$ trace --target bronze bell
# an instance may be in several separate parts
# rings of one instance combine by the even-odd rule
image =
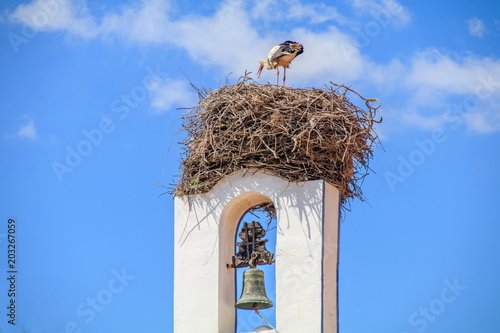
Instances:
[[[268,299],[265,289],[264,276],[264,272],[257,268],[250,268],[245,270],[243,274],[243,289],[239,300],[236,302],[235,307],[242,309],[252,309],[256,310],[269,308],[273,306],[272,301]]]

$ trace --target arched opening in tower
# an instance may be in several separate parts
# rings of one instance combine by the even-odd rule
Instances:
[[[269,330],[276,326],[276,271],[275,260],[277,232],[278,232],[276,210],[272,202],[267,202],[252,207],[243,214],[236,229],[235,242],[235,254],[233,262],[235,269],[235,298],[240,306],[249,300],[251,304],[254,297],[258,299],[267,297],[274,305],[267,308],[263,305],[258,309],[260,317],[252,308],[248,309],[236,308],[236,332],[256,332],[262,330]],[[246,286],[253,284],[253,288],[250,294],[246,293],[244,289],[244,274],[252,265],[263,271],[265,290],[255,287],[255,282],[247,281]]]

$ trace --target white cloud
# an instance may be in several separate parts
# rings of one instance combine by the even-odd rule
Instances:
[[[292,35],[297,36],[298,40],[305,45],[304,53],[296,61],[301,64],[294,67],[294,63],[291,64],[292,72],[289,77],[293,80],[289,82],[300,81],[317,81],[341,83],[351,82],[359,77],[363,74],[364,60],[360,53],[358,48],[354,47],[350,36],[341,32],[336,28],[332,26],[326,31],[318,33],[303,29],[297,29],[292,31]]]
[[[487,34],[487,30],[484,24],[481,20],[476,17],[473,17],[467,21],[469,30],[469,33],[473,36],[478,37],[482,37],[486,32]]]
[[[73,2],[65,0],[35,0],[30,3],[25,5],[21,3],[17,8],[10,16],[13,21],[21,23],[39,31],[53,31],[64,30],[84,38],[91,38],[97,36],[99,31],[94,19],[89,13],[84,3],[78,6]]]
[[[470,130],[485,134],[490,133],[497,131],[500,131],[500,99],[498,98],[496,99],[488,100],[476,109],[469,113],[465,119],[468,127]]]
[[[370,14],[374,19],[379,20],[383,20],[384,22],[388,20],[392,23],[397,26],[403,26],[408,24],[411,20],[411,16],[409,10],[405,7],[395,0],[382,0],[378,1],[372,0],[352,0],[351,2],[353,6],[363,12]]]
[[[482,58],[470,55],[470,56],[447,55],[442,53],[436,49],[429,49],[414,56],[411,61],[410,70],[405,80],[407,85],[411,88],[416,89],[429,89],[459,94],[473,94],[479,82],[479,77],[492,74],[496,77],[500,77],[500,61],[489,58]]]
[[[24,125],[21,125],[18,131],[13,135],[5,135],[6,138],[17,137],[30,140],[31,141],[36,141],[38,137],[37,135],[37,131],[35,126],[34,121],[31,117],[27,116],[24,117],[28,119],[28,123]]]
[[[170,36],[170,42],[186,50],[191,57],[200,65],[217,65],[229,71],[241,73],[251,65],[258,67],[258,57],[261,50],[266,50],[266,38],[260,38],[242,4],[232,3],[224,5],[212,16],[189,15],[171,23],[176,33]]]
[[[300,19],[309,20],[309,23],[314,24],[322,23],[328,21],[335,21],[341,23],[347,22],[347,19],[340,14],[335,7],[328,6],[323,3],[319,4],[303,4],[298,0],[263,0],[255,2],[250,10],[253,19],[262,19],[264,23],[275,22],[286,20],[295,20]]]
[[[134,41],[151,42],[161,42],[167,40],[168,22],[167,12],[170,8],[168,0],[143,0],[140,5],[131,5],[123,8],[121,13],[108,13],[103,16],[99,25],[96,19],[90,12],[84,1],[54,0],[34,0],[30,3],[19,5],[9,17],[12,21],[27,25],[38,31],[64,31],[82,38],[88,39],[111,34],[121,36]]]
[[[327,21],[332,21],[343,22],[347,21],[343,16],[339,14],[337,10],[333,7],[328,6],[322,3],[320,4],[313,4],[303,5],[297,1],[294,1],[288,8],[288,15],[287,15],[289,19],[304,18],[310,18],[310,23],[314,24],[323,23]]]
[[[191,107],[197,99],[197,95],[190,86],[188,82],[180,80],[176,80],[167,78],[160,82],[157,87],[150,92],[151,96],[151,105],[156,113],[162,113],[169,110],[173,107]]]
[[[407,67],[398,59],[393,59],[386,64],[378,64],[368,59],[363,59],[363,68],[364,66],[363,74],[364,80],[370,84],[374,84],[380,86],[396,86],[400,84],[401,78],[407,74]]]
[[[111,35],[115,34],[131,41],[142,42],[159,43],[169,41],[169,38],[173,35],[174,27],[172,27],[167,14],[170,10],[170,2],[162,0],[150,0],[148,1],[143,1],[140,6],[135,6],[125,7],[121,13],[113,13],[107,14],[103,17],[101,26],[99,28],[100,33],[104,35]]]
[[[440,114],[435,115],[425,116],[417,112],[417,110],[410,108],[406,108],[404,109],[399,109],[400,114],[399,116],[402,122],[406,124],[410,124],[414,127],[423,128],[421,129],[431,130],[440,127],[442,127],[444,123],[443,116]]]
[[[500,114],[499,110],[500,100],[500,60],[485,57],[449,55],[444,54],[435,49],[431,49],[424,52],[420,52],[411,59],[407,74],[402,76],[400,86],[411,95],[406,101],[407,107],[401,117],[402,121],[412,126],[428,129],[446,125],[447,120],[445,114],[452,112],[455,117],[460,116],[461,120],[472,130],[485,133],[500,130]]]
[[[34,124],[34,120],[30,117],[28,124],[21,126],[19,130],[15,135],[22,138],[26,138],[34,142],[37,138],[37,132]]]
[[[139,3],[126,5],[119,12],[107,13],[98,20],[90,14],[84,2],[75,3],[62,0],[36,0],[26,5],[20,5],[9,17],[15,21],[30,24],[40,30],[63,31],[85,38],[105,37],[110,38],[116,36],[125,40],[142,43],[165,44],[185,50],[193,62],[203,66],[218,66],[225,72],[242,73],[246,70],[257,70],[258,63],[279,40],[292,39],[304,44],[305,52],[293,63],[287,77],[287,85],[306,84],[313,82],[334,82],[379,87],[382,94],[391,89],[404,99],[397,102],[403,112],[391,112],[401,122],[413,127],[428,128],[438,126],[444,122],[443,114],[454,100],[462,101],[469,97],[477,96],[479,90],[484,98],[480,99],[473,114],[465,120],[474,131],[485,132],[500,130],[496,107],[500,104],[500,60],[470,55],[444,54],[436,49],[429,49],[400,59],[396,58],[384,64],[378,63],[362,53],[355,36],[340,30],[331,24],[317,31],[312,28],[298,28],[288,31],[269,29],[261,24],[268,19],[271,25],[278,20],[308,20],[312,24],[331,21],[341,25],[348,20],[340,15],[334,7],[318,4],[304,4],[297,0],[283,0],[287,5],[285,9],[279,10],[281,2],[277,0],[265,0],[248,3],[240,0],[224,0],[213,14],[206,15],[196,14],[178,15],[173,19],[171,13],[171,3],[167,0],[143,0]],[[396,0],[352,0],[351,4],[362,16],[357,24],[366,19],[367,14],[373,18],[399,26],[407,25],[411,20],[411,13]],[[176,106],[185,106],[196,98],[186,82],[167,78],[152,94],[151,106],[159,113]],[[485,33],[484,24],[476,18],[469,20],[472,34],[481,35]],[[262,75],[260,82],[275,82],[276,71],[265,71]],[[49,7],[45,4],[57,2],[58,6]],[[485,88],[481,80],[490,81]],[[42,20],[43,12],[50,20]]]
[[[194,15],[184,15],[173,21],[169,16],[170,4],[167,0],[143,0],[140,4],[123,7],[120,13],[108,13],[103,16],[99,26],[94,17],[90,15],[85,3],[78,6],[74,3],[61,0],[35,0],[29,4],[19,6],[10,17],[14,20],[29,25],[36,25],[34,18],[41,12],[51,18],[43,25],[38,25],[37,29],[51,31],[56,30],[65,31],[85,38],[116,35],[128,40],[145,43],[165,43],[184,49],[194,61],[203,66],[220,66],[227,72],[242,73],[246,70],[257,70],[258,60],[264,57],[278,40],[293,38],[307,45],[307,51],[300,58],[305,65],[295,68],[294,79],[304,81],[315,79],[318,75],[326,79],[351,80],[358,76],[362,67],[362,61],[358,48],[348,34],[341,33],[338,29],[332,26],[325,31],[316,33],[305,29],[299,29],[279,37],[280,32],[266,32],[263,37],[257,30],[258,26],[248,11],[256,9],[256,13],[280,13],[284,11],[272,10],[279,2],[271,0],[258,2],[248,8],[246,1],[230,0],[224,1],[216,12],[210,16]],[[342,20],[335,8],[324,5],[301,4],[298,0],[287,0],[288,8],[283,14],[289,19],[299,18],[308,18],[317,23],[335,19]],[[51,12],[43,7],[44,1],[56,2]]]

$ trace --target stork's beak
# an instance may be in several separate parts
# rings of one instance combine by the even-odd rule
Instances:
[[[262,65],[261,65],[258,70],[257,73],[259,79],[261,74],[261,73],[264,66]]]

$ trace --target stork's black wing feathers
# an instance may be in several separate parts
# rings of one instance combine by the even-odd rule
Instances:
[[[278,45],[279,47],[274,53],[270,59],[268,60],[272,61],[285,55],[291,54],[295,52],[296,50],[290,45],[293,44],[299,44],[293,41],[286,41],[283,43]],[[298,55],[302,53],[303,53],[303,49],[296,54]]]
[[[288,45],[286,45],[280,44],[278,49],[277,49],[269,60],[272,61],[285,55],[293,53],[294,50]]]

